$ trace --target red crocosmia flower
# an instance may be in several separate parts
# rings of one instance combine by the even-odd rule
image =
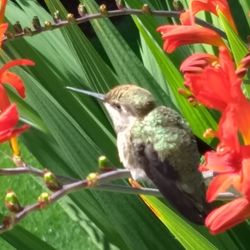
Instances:
[[[18,128],[15,128],[16,124],[17,125],[19,118],[18,112],[15,104],[11,104],[0,116],[0,143],[6,141],[15,136],[17,136],[29,128],[29,126],[28,125],[24,125]]]
[[[231,13],[227,0],[191,0],[191,6],[192,14],[194,15],[199,12],[202,11],[207,11],[212,13],[218,16],[218,10],[221,11],[228,21],[233,29],[237,32],[237,30],[233,19]]]
[[[240,129],[240,125],[238,120],[240,109],[235,105],[229,104],[227,108],[224,111],[219,123],[217,135],[220,141],[220,143],[217,147],[216,151],[211,151],[206,153],[204,163],[198,168],[202,171],[210,170],[214,172],[215,176],[210,183],[208,188],[206,197],[208,202],[215,200],[218,194],[226,191],[231,187],[238,191],[243,197],[232,201],[211,212],[206,219],[206,225],[213,234],[222,232],[229,228],[242,222],[247,218],[250,217],[250,145],[240,145],[238,137],[238,132]]]
[[[232,102],[233,99],[242,99],[246,100],[241,90],[241,80],[235,73],[235,67],[231,57],[229,53],[226,48],[222,47],[221,46],[219,58],[216,58],[211,55],[203,56],[205,54],[193,55],[186,59],[181,66],[182,71],[187,71],[188,72],[185,76],[186,85],[189,86],[191,91],[197,100],[203,104],[210,108],[218,109],[219,111],[223,111],[226,107],[228,103]],[[200,74],[198,71],[190,73],[190,68],[195,66],[201,70]],[[205,67],[201,67],[201,66],[205,65]],[[202,60],[203,65],[201,63]]]
[[[204,27],[191,25],[163,25],[158,28],[157,31],[161,33],[164,43],[163,47],[166,52],[171,53],[178,47],[183,45],[199,43],[205,43],[216,46],[224,46],[224,43],[221,38],[219,34],[214,31]]]
[[[217,197],[219,193],[227,191],[229,187],[233,187],[240,192],[246,192],[246,190],[248,194],[248,189],[246,188],[248,176],[243,176],[243,169],[250,167],[248,160],[249,160],[249,154],[250,152],[248,147],[247,152],[243,153],[247,149],[242,147],[242,150],[238,152],[224,146],[225,150],[221,144],[216,151],[207,152],[205,155],[205,161],[204,165],[199,166],[201,171],[210,170],[214,172],[216,176],[211,181],[207,190],[206,197],[207,201],[210,202],[214,201]]]
[[[25,87],[22,80],[19,76],[12,72],[8,71],[11,67],[18,66],[32,66],[36,64],[32,61],[27,59],[17,59],[4,64],[2,68],[0,68],[0,109],[3,110],[9,106],[10,104],[8,97],[2,85],[7,83],[14,87],[21,97],[24,98],[25,96]]]
[[[241,88],[242,80],[236,73],[234,63],[227,49],[222,47],[220,49],[219,59],[217,59],[210,55],[205,56],[204,54],[193,55],[186,59],[181,66],[181,70],[184,72],[185,82],[185,86],[187,86],[198,101],[210,108],[216,109],[222,112],[221,122],[229,115],[234,116],[234,121],[237,122],[237,127],[241,134],[245,145],[250,144],[250,102],[244,95]],[[226,132],[226,136],[223,137],[228,139],[228,133]],[[228,131],[228,129],[223,130]]]
[[[239,144],[237,131],[238,133],[237,123],[235,119],[235,114],[232,109],[223,114],[224,116],[220,121],[217,133],[217,137],[220,139],[220,143],[217,147],[216,151],[212,151],[206,152],[205,156],[205,160],[203,164],[199,167],[200,171],[204,171],[209,170],[213,171],[216,175],[211,181],[207,190],[207,200],[210,202],[216,199],[217,195],[221,192],[225,191],[231,186],[232,186],[240,191],[242,190],[245,184],[245,180],[243,176],[242,170],[246,167],[247,160],[250,156],[250,146],[242,146]],[[227,130],[227,134],[225,133]]]
[[[209,229],[212,234],[216,234],[221,233],[234,226],[244,221],[248,218],[250,217],[250,204],[249,200],[243,197],[242,198],[238,198],[212,211],[207,217],[205,221],[205,224]]]

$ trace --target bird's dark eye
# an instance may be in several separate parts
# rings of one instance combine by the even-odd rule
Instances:
[[[119,111],[121,110],[121,105],[117,103],[113,103],[112,106]]]

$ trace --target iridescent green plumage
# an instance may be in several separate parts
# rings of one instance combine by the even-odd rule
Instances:
[[[133,146],[132,152],[136,152],[134,158],[145,171],[147,175],[155,184],[171,203],[176,206],[175,198],[183,201],[175,207],[188,218],[186,213],[190,213],[189,208],[199,215],[193,220],[198,223],[202,223],[206,214],[207,209],[204,196],[205,191],[202,177],[198,170],[199,159],[200,157],[197,147],[196,142],[193,137],[191,131],[181,116],[175,111],[164,106],[159,106],[151,111],[142,119],[136,121],[131,129],[131,135],[130,139]],[[154,162],[150,162],[149,158],[154,158]],[[138,149],[144,147],[144,150]],[[148,166],[146,167],[148,161]],[[173,195],[173,197],[168,197]]]

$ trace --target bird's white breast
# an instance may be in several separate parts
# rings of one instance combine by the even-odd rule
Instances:
[[[128,113],[127,110],[122,107],[118,112],[118,110],[114,108],[108,103],[104,103],[105,106],[113,122],[117,135],[117,144],[119,156],[120,160],[126,169],[128,169],[131,173],[132,178],[136,180],[141,179],[146,179],[146,175],[143,169],[139,166],[137,162],[132,151],[130,140],[130,131],[132,127],[137,119],[137,118]]]
[[[117,144],[120,161],[121,161],[125,168],[129,170],[133,179],[138,180],[147,179],[146,175],[144,171],[137,163],[137,159],[134,158],[134,155],[131,150],[134,150],[131,148],[130,137],[130,131],[131,127],[129,127],[123,131],[118,133],[117,136]]]

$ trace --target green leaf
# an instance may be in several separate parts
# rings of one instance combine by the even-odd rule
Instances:
[[[42,250],[46,249],[49,250],[56,250],[53,247],[44,241],[40,239],[30,232],[29,232],[20,226],[16,226],[15,228],[8,232],[4,233],[1,237],[11,244],[11,245],[17,249],[24,250],[34,250],[34,249],[38,250]]]
[[[170,209],[156,197],[150,196],[141,195],[141,197],[144,201],[154,213],[163,223],[175,236],[181,243],[185,249],[201,249],[208,250],[217,249],[216,247],[197,231],[179,216]]]
[[[220,20],[226,33],[231,50],[233,54],[233,56],[236,62],[236,64],[239,64],[240,60],[248,53],[248,50],[246,45],[240,38],[238,34],[234,31],[221,11],[218,11]]]
[[[185,249],[230,249],[234,250],[241,249],[242,245],[241,241],[235,240],[236,234],[232,238],[232,234],[227,232],[223,234],[215,235],[211,235],[206,228],[199,226],[190,224],[175,213],[157,198],[156,197],[141,195],[141,197],[144,201],[155,214],[170,231],[174,234],[177,239],[181,242]]]
[[[233,1],[235,0],[228,0],[230,7],[231,12],[235,21],[235,23],[242,39],[245,41],[250,32],[250,20],[249,16],[250,6],[250,2],[245,0]]]

